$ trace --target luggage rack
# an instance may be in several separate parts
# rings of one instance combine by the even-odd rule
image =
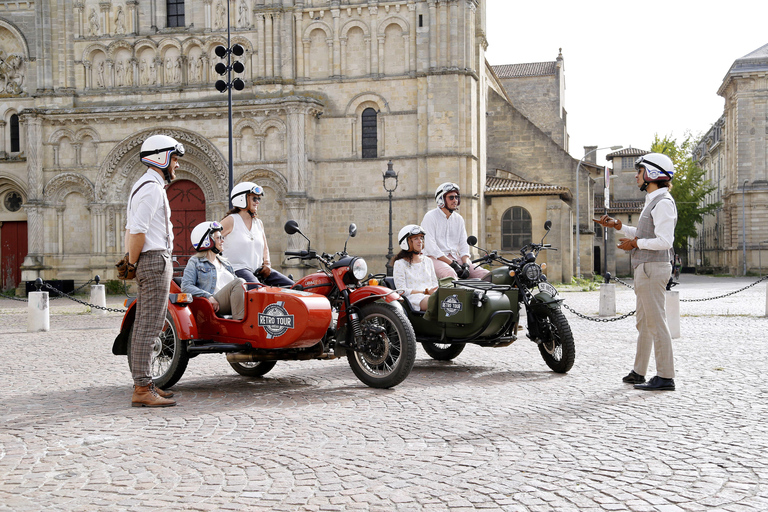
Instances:
[[[462,287],[480,290],[484,292],[491,291],[505,292],[511,290],[513,287],[507,284],[496,284],[476,278],[474,279],[456,280],[452,282],[453,287]]]

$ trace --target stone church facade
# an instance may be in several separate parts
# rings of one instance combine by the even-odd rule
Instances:
[[[233,44],[242,44],[245,90],[232,92],[233,182],[256,181],[267,190],[259,211],[266,228],[274,264],[297,276],[308,270],[284,263],[282,253],[303,243],[281,231],[285,220],[296,219],[316,248],[333,252],[342,248],[350,221],[358,224],[358,238],[350,242],[349,251],[368,259],[371,272],[383,271],[388,239],[388,197],[381,180],[390,160],[399,178],[393,197],[393,228],[419,221],[434,204],[433,192],[438,183],[451,180],[462,186],[462,212],[469,232],[486,241],[487,101],[495,78],[487,70],[485,59],[485,2],[477,0],[231,0],[229,16],[225,0],[82,1],[47,4],[19,1],[0,8],[0,84],[3,88],[0,98],[0,223],[4,238],[13,225],[25,223],[25,239],[8,243],[26,247],[20,279],[73,279],[80,284],[98,273],[104,279],[115,278],[112,266],[122,252],[126,202],[132,184],[145,170],[137,158],[141,142],[150,134],[163,133],[177,138],[188,149],[174,183],[169,189],[176,238],[175,255],[189,255],[188,234],[197,222],[222,219],[228,207],[228,120],[226,95],[215,91],[216,46],[227,45],[227,20]],[[571,256],[570,195],[563,190],[559,220],[566,257]],[[566,262],[551,280],[570,279],[571,265]],[[569,162],[561,155],[566,185]]]

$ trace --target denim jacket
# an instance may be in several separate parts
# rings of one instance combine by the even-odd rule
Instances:
[[[190,293],[194,296],[201,296],[207,298],[211,297],[214,293],[217,279],[217,272],[215,266],[206,258],[202,259],[196,256],[192,256],[188,261],[183,274],[181,288],[183,293]],[[229,261],[222,257],[217,255],[218,260],[224,267],[228,271],[235,277],[235,272]]]

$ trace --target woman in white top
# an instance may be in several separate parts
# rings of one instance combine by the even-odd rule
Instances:
[[[412,224],[402,228],[398,235],[398,241],[402,250],[394,257],[393,274],[396,289],[403,290],[403,294],[415,310],[426,311],[431,297],[433,297],[438,288],[438,282],[432,260],[422,254],[424,247],[424,230],[418,225]]]
[[[233,207],[222,221],[223,230],[222,234],[226,239],[229,259],[235,270],[236,275],[250,283],[263,283],[270,286],[293,286],[294,282],[276,270],[271,269],[268,246],[262,222],[257,216],[258,207],[264,192],[261,186],[251,182],[244,182],[237,185],[232,189],[231,198]]]

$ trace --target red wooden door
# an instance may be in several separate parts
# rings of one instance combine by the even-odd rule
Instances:
[[[0,227],[0,252],[2,256],[0,272],[0,286],[3,291],[17,287],[21,281],[21,266],[28,251],[27,225],[27,221],[7,221],[2,223],[2,227]]]
[[[177,259],[176,267],[184,267],[190,256],[194,255],[194,251],[191,246],[190,238],[191,232],[196,225],[205,221],[205,197],[200,187],[190,180],[176,180],[167,189],[167,193],[170,204],[174,235],[174,245],[173,254]]]

